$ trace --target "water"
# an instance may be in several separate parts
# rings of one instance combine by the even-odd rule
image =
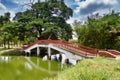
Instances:
[[[59,73],[62,69],[63,65],[61,65],[61,63],[54,61],[42,61],[42,59],[38,57],[32,57],[16,56],[0,56],[0,80],[42,80],[48,77],[53,77],[59,74]]]

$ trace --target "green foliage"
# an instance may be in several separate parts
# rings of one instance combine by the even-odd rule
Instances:
[[[78,63],[79,64],[73,67],[71,67],[60,73],[57,77],[53,78],[45,79],[48,80],[119,80],[120,78],[120,69],[119,64],[120,66],[120,61],[113,60],[102,58],[98,58],[94,59],[89,59],[83,60]]]
[[[32,8],[33,12],[32,12],[35,17],[38,18],[46,18],[50,20],[51,19],[52,21],[53,17],[52,19],[53,15],[55,17],[54,15],[57,15],[55,16],[60,17],[66,20],[70,18],[71,15],[72,17],[72,13],[73,13],[71,8],[69,8],[65,5],[64,1],[58,0],[60,1],[56,0],[52,0],[54,1],[49,0],[45,2],[39,2],[32,5]]]
[[[9,38],[10,39],[13,37],[11,33],[13,32],[12,27],[10,30],[11,25],[10,18],[10,13],[8,12],[3,15],[5,16],[0,16],[0,22],[1,20],[0,27],[0,32],[1,36],[0,41],[1,39],[0,44],[2,43],[6,44],[7,42],[8,46],[9,49],[9,40],[10,42]],[[9,24],[10,24],[10,25],[9,26]]]
[[[70,18],[72,15],[73,14],[72,9],[71,9],[65,5],[64,0],[48,0],[44,2],[41,2],[39,1],[33,4],[32,4],[31,8],[26,10],[27,11],[21,12],[16,13],[16,14],[13,20],[15,21],[10,21],[10,13],[8,12],[6,13],[2,16],[0,16],[0,36],[1,34],[0,41],[0,45],[3,45],[3,43],[5,48],[7,44],[9,49],[10,48],[10,44],[16,44],[20,43],[25,44],[29,44],[31,42],[35,41],[37,39],[57,39],[62,38],[60,39],[70,40],[68,39],[72,38],[72,29],[70,25],[66,23],[66,20]]]
[[[119,39],[117,35],[116,34],[112,34],[111,31],[118,31],[116,30],[120,28],[120,16],[116,13],[112,14],[114,13],[106,15],[103,17],[98,19],[96,18],[88,18],[88,20],[86,24],[82,25],[81,24],[80,22],[74,24],[75,26],[75,30],[78,36],[78,39],[79,43],[87,46],[98,48],[108,48],[117,49],[119,41]]]
[[[22,20],[19,22],[11,22],[10,19],[10,13],[5,13],[3,17],[2,15],[0,18],[1,23],[0,24],[1,25],[0,28],[0,36],[1,34],[0,41],[1,46],[3,43],[5,48],[6,46],[4,45],[8,45],[8,48],[10,48],[9,44],[10,46],[11,42],[13,44],[17,44],[19,42],[24,41],[23,45],[24,44],[26,43],[27,44],[32,41],[36,39],[34,36],[34,34],[32,34],[30,30],[30,26],[28,26],[28,24]]]
[[[39,39],[45,39],[47,38],[46,36],[46,38],[40,37],[44,35],[45,34],[41,34],[43,33],[46,33],[48,37],[52,34],[58,36],[55,39],[61,38],[66,40],[70,40],[68,39],[72,38],[72,29],[70,25],[66,23],[66,20],[70,18],[71,17],[73,13],[71,8],[67,7],[64,2],[64,0],[48,0],[44,2],[38,2],[32,5],[31,8],[32,9],[27,10],[24,12],[18,12],[14,18],[14,20],[18,22],[22,22],[30,25],[30,31],[31,29],[34,31],[32,31],[36,36]],[[58,29],[57,32],[56,34],[56,31],[57,30],[53,30],[54,28],[55,26],[59,28],[55,28]],[[45,32],[42,29],[43,28],[45,28]],[[51,30],[49,29],[53,29]],[[55,33],[53,33],[54,31]],[[52,37],[54,37],[53,35]],[[47,31],[49,32],[47,32],[46,31]]]

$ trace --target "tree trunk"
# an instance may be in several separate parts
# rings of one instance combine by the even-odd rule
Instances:
[[[4,48],[6,48],[6,42],[5,40],[3,46],[4,44]]]
[[[7,41],[8,49],[10,49],[10,45],[9,40]]]

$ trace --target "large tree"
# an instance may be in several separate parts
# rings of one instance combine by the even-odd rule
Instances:
[[[41,36],[43,32],[42,27],[43,29],[46,24],[47,24],[51,25],[45,28],[48,29],[50,29],[49,27],[53,27],[55,26],[59,27],[55,29],[58,29],[58,33],[57,33],[60,39],[61,38],[67,40],[71,38],[72,36],[72,29],[70,25],[66,23],[66,20],[70,18],[71,17],[73,13],[71,8],[67,7],[64,2],[64,0],[46,0],[45,2],[41,2],[39,1],[36,3],[31,5],[31,9],[24,11],[26,12],[21,12],[17,13],[14,19],[15,20],[19,22],[21,22],[31,24],[32,22],[32,27],[33,25],[32,29],[36,29],[36,32],[40,34],[36,34],[39,35],[39,39],[41,39]],[[55,34],[52,32],[56,32],[54,30],[54,28],[51,28],[51,32],[51,33]],[[49,30],[45,30],[49,32],[48,33],[50,32]],[[62,36],[59,36],[60,35]]]

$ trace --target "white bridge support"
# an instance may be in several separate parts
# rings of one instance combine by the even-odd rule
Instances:
[[[59,47],[54,45],[55,44],[47,44],[49,45],[43,44],[36,44],[32,46],[24,50],[24,51],[29,53],[30,54],[31,54],[31,50],[35,48],[37,48],[37,56],[39,56],[41,52],[40,53],[40,48],[43,47],[48,49],[48,55],[49,59],[50,57],[52,53],[51,54],[51,49],[57,50],[61,55],[62,53],[66,55],[67,58],[69,58],[77,60],[79,60],[85,58],[79,55],[77,55],[71,52],[64,49],[60,48]]]
[[[37,56],[41,55],[40,54],[40,49],[37,45]]]
[[[64,49],[58,47],[52,44],[49,44],[49,47],[55,50],[59,51],[60,54],[62,54],[62,53],[66,55],[67,58],[69,58],[77,60],[83,59],[83,57],[79,55],[77,55],[71,52]]]
[[[51,54],[51,49],[48,45],[48,58],[50,58]]]

